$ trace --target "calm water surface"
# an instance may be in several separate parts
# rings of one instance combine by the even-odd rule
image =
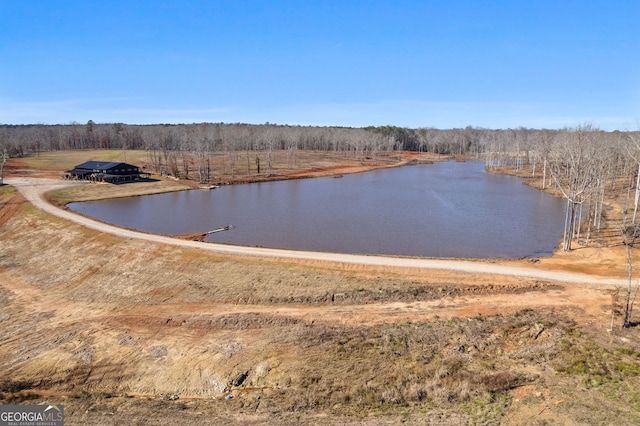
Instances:
[[[68,206],[73,210],[119,226],[161,234],[176,235],[203,232],[228,225],[235,226],[232,230],[209,235],[207,241],[241,245],[319,251],[437,257],[502,258],[509,259],[550,255],[554,251],[563,232],[564,204],[561,200],[522,184],[522,179],[486,173],[482,162],[446,162],[381,170],[335,178],[321,178],[228,186],[209,191],[197,190],[93,202],[73,203]]]

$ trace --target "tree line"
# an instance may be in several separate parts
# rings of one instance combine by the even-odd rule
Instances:
[[[296,126],[266,124],[262,125],[213,123],[187,124],[129,125],[120,123],[110,124],[98,124],[90,121],[85,124],[75,123],[64,125],[0,125],[0,147],[6,148],[12,156],[19,155],[25,152],[78,149],[127,149],[185,151],[205,150],[210,151],[272,150],[285,150],[290,149],[351,152],[358,156],[375,151],[389,151],[400,149],[394,139],[363,129],[356,128],[334,127]]]
[[[420,128],[415,129],[392,126],[358,128],[276,125],[226,124],[222,123],[133,125],[119,123],[99,124],[90,121],[85,124],[73,123],[66,125],[0,125],[0,153],[3,159],[41,151],[91,149],[145,150],[148,166],[157,173],[164,172],[209,183],[212,176],[212,158],[223,156],[232,176],[240,166],[260,174],[270,174],[275,153],[284,154],[289,168],[295,167],[298,150],[342,153],[356,160],[365,161],[388,159],[394,151],[411,151],[474,157],[485,161],[487,169],[510,168],[520,175],[541,179],[541,188],[550,190],[566,199],[565,231],[561,247],[568,252],[575,241],[588,245],[592,237],[605,226],[608,202],[616,198],[622,209],[618,233],[628,248],[629,283],[625,321],[628,326],[632,306],[631,285],[632,247],[639,233],[640,218],[637,212],[640,201],[640,132],[620,131],[607,132],[587,124],[565,129],[490,129],[471,127],[452,129]]]
[[[90,120],[86,124],[74,123],[63,125],[34,124],[30,125],[0,125],[0,148],[5,150],[12,156],[19,156],[26,152],[78,149],[127,149],[185,151],[204,149],[211,151],[288,149],[351,152],[357,157],[381,151],[412,151],[442,154],[479,156],[487,152],[500,153],[498,160],[504,159],[503,154],[508,151],[532,151],[554,139],[579,130],[575,128],[555,130],[522,128],[494,130],[469,126],[455,129],[419,128],[415,129],[392,126],[372,126],[363,128],[300,126],[267,124],[257,125],[237,123],[233,124],[217,123],[133,125],[118,123],[98,124]],[[606,139],[623,134],[637,138],[637,132],[606,132],[588,126],[597,138]]]
[[[606,132],[589,125],[554,130],[521,128],[500,130],[471,127],[453,129],[419,128],[415,129],[392,126],[357,128],[278,125],[226,124],[222,123],[134,125],[120,123],[98,124],[90,120],[86,124],[74,123],[63,125],[0,125],[0,152],[12,157],[40,151],[92,149],[145,150],[149,166],[155,173],[166,172],[206,182],[212,177],[211,158],[215,155],[225,155],[232,173],[242,165],[259,173],[270,173],[275,152],[284,152],[289,166],[294,168],[298,150],[339,152],[356,160],[383,158],[396,151],[412,151],[476,157],[485,160],[488,169],[508,166],[532,177],[541,176],[543,190],[552,185],[567,201],[566,233],[563,248],[570,251],[573,240],[580,239],[588,242],[594,230],[600,230],[607,191],[618,185],[627,185],[633,194],[633,214],[628,222],[633,225],[640,219],[635,212],[640,201],[640,132]]]

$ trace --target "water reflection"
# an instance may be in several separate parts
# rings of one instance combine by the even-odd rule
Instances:
[[[522,179],[486,173],[482,162],[445,162],[433,164],[381,170],[345,176],[341,179],[325,178],[261,183],[223,187],[210,191],[195,190],[122,199],[70,204],[71,209],[116,225],[156,233],[174,235],[201,232],[232,224],[236,229],[207,236],[207,241],[242,245],[320,251],[438,257],[493,258],[515,258],[550,255],[556,247],[563,231],[564,203],[560,200],[522,184]]]

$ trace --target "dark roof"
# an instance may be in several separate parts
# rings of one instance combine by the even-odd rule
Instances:
[[[75,168],[71,170],[67,170],[66,173],[69,173],[75,175],[84,175],[92,173],[92,170],[82,169]]]
[[[116,162],[93,161],[89,161],[76,166],[75,165],[75,169],[102,170],[108,170],[119,166],[123,166],[129,168],[136,168],[138,167],[126,163]]]

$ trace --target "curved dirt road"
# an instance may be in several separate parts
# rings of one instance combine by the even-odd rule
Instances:
[[[322,261],[366,265],[448,270],[470,273],[484,273],[525,277],[571,283],[610,285],[624,285],[628,281],[618,278],[605,278],[582,274],[541,270],[537,269],[471,261],[397,257],[370,255],[360,255],[319,252],[311,252],[226,245],[177,239],[165,236],[145,233],[121,228],[91,219],[57,207],[47,202],[42,198],[42,194],[50,190],[80,183],[48,179],[17,177],[4,179],[5,183],[16,187],[28,201],[41,210],[58,217],[75,222],[92,229],[126,238],[135,238],[163,244],[200,249],[213,252],[236,255]]]

